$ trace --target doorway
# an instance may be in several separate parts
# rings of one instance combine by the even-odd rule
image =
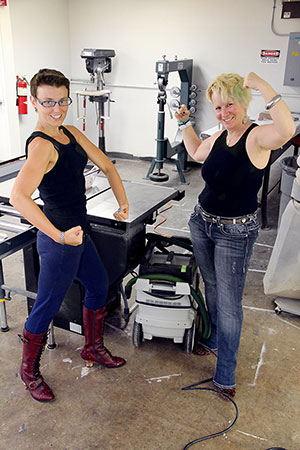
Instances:
[[[11,158],[11,146],[9,133],[8,120],[8,111],[7,106],[5,84],[4,65],[3,50],[1,34],[1,29],[0,31],[0,161],[2,161]]]
[[[20,134],[20,127],[16,104],[16,78],[14,65],[13,48],[13,42],[10,23],[10,18],[7,10],[0,10],[0,161],[4,161],[21,155]]]

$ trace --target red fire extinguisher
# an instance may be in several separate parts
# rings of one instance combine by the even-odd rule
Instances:
[[[27,98],[27,85],[28,85],[27,81],[24,77],[22,78],[18,76],[17,75],[16,88],[16,96],[17,94],[16,104],[18,107],[18,114],[21,115],[26,114],[28,113]]]

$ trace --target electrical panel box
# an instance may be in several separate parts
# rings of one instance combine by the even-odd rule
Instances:
[[[300,18],[300,1],[296,1],[292,0],[294,1],[283,1],[282,4],[282,13],[281,18],[284,19],[291,19]]]
[[[290,33],[288,49],[286,64],[284,79],[284,85],[291,86],[300,86],[300,32],[294,32]]]

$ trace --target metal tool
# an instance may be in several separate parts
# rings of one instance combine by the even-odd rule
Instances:
[[[181,183],[186,184],[185,178],[183,173],[187,167],[187,153],[183,143],[176,141],[171,144],[164,134],[165,122],[165,113],[164,109],[167,97],[166,89],[168,81],[169,72],[178,72],[181,80],[181,89],[171,88],[171,96],[180,96],[180,100],[179,104],[189,105],[190,94],[191,90],[193,60],[188,59],[168,61],[164,55],[162,60],[156,62],[157,81],[159,90],[157,100],[159,107],[157,129],[157,147],[156,158],[153,158],[151,165],[145,178],[158,182],[163,182],[168,180],[168,175],[162,172],[163,165],[164,161],[171,158],[172,156],[177,155],[175,162]],[[152,173],[156,166],[158,172]]]
[[[111,58],[115,56],[115,51],[107,49],[83,49],[81,53],[81,58],[85,59],[86,67],[87,70],[90,74],[92,82],[96,82],[96,90],[90,90],[76,91],[77,103],[77,119],[83,119],[83,127],[85,131],[85,110],[83,116],[79,117],[79,96],[84,96],[83,105],[84,111],[86,107],[86,97],[88,97],[89,101],[96,104],[96,110],[98,130],[98,147],[105,153],[106,150],[105,145],[104,124],[105,120],[110,119],[110,102],[114,101],[110,97],[111,91],[103,89],[105,85],[104,73],[111,73]],[[108,103],[108,111],[106,116],[104,112],[104,104]]]

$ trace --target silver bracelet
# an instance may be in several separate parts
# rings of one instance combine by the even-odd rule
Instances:
[[[186,128],[190,126],[192,126],[192,124],[190,120],[186,123],[178,126],[179,130],[181,131]]]
[[[65,243],[65,232],[61,232],[61,236],[60,241],[63,246]]]
[[[273,106],[281,100],[282,96],[279,94],[275,96],[265,105],[265,109],[267,110],[270,110]]]

